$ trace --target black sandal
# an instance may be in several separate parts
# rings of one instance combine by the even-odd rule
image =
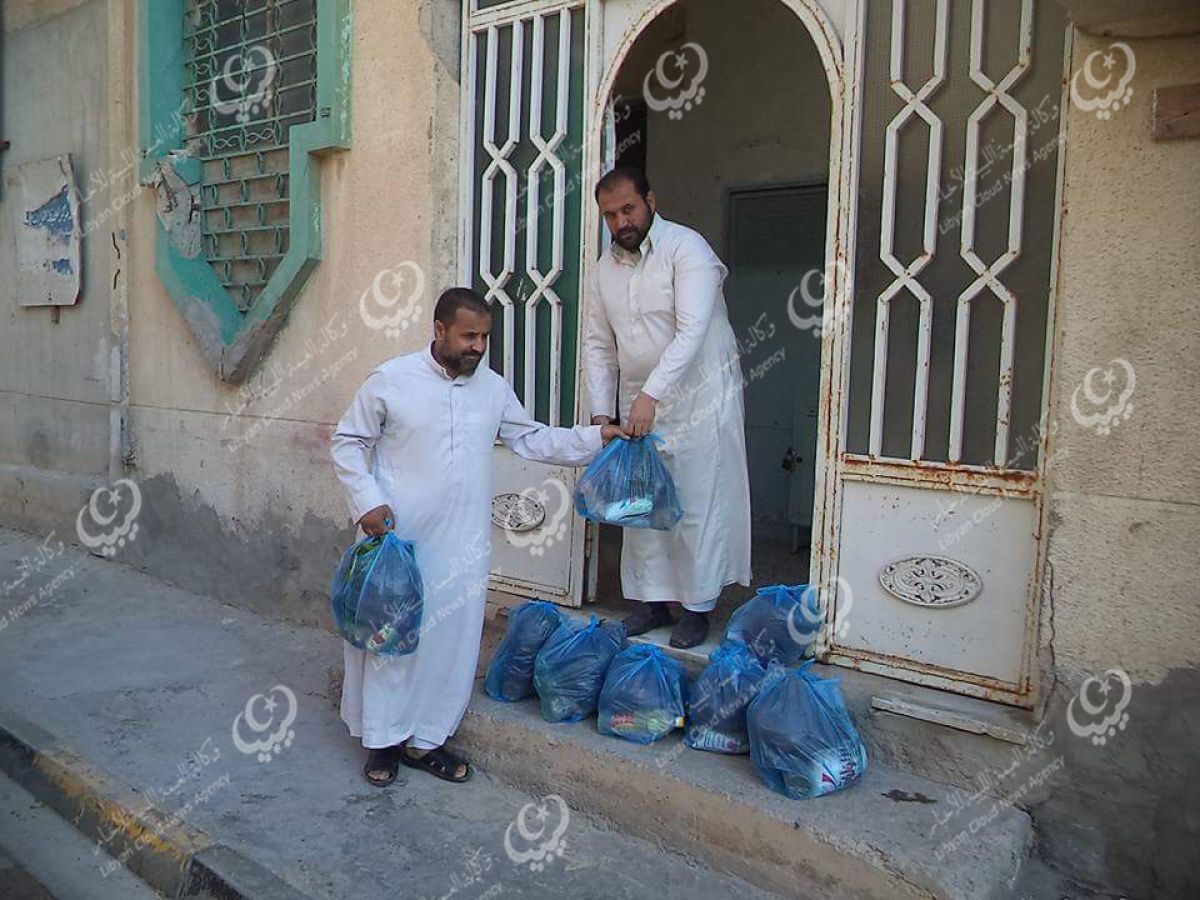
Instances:
[[[426,771],[441,779],[455,783],[462,783],[468,781],[472,775],[472,770],[468,762],[442,746],[428,751],[420,757],[415,758],[405,749],[400,755],[400,760],[405,766]],[[455,773],[461,765],[465,768],[465,774],[456,778]]]
[[[369,749],[368,757],[363,769],[363,774],[368,783],[377,787],[385,787],[390,785],[395,781],[397,776],[402,748],[393,745],[393,747]],[[382,779],[373,778],[371,772],[384,771],[388,773],[386,778]]]

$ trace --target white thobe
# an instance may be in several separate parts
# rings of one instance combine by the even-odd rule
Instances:
[[[497,436],[521,457],[555,465],[583,465],[590,461],[602,447],[600,427],[551,428],[532,421],[505,380],[484,365],[471,376],[451,377],[426,350],[393,358],[370,373],[337,427],[332,442],[333,467],[347,492],[353,521],[386,502],[393,511],[397,538],[412,541],[424,586],[424,613],[418,647],[410,656],[388,658],[371,655],[344,643],[345,676],[340,714],[351,732],[369,748],[388,747],[410,739],[419,748],[439,747],[457,728],[470,699],[478,657],[486,597],[491,530],[492,454]]]
[[[678,490],[684,516],[673,530],[624,529],[621,565],[622,588],[626,598],[648,602],[678,601],[695,611],[710,611],[725,584],[750,582],[750,500],[744,429],[743,382],[737,348],[721,287],[728,270],[698,232],[656,216],[638,252],[626,251],[614,242],[598,262],[587,289],[588,318],[584,345],[588,392],[593,415],[626,417],[639,390],[658,400],[653,430],[666,440],[661,452]]]

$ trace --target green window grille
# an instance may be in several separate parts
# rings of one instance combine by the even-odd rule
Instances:
[[[138,176],[158,193],[159,222],[156,257],[158,274],[223,381],[243,381],[265,353],[321,254],[322,224],[319,172],[312,155],[349,147],[349,59],[352,31],[349,0],[141,0],[140,126],[143,158]]]
[[[189,154],[202,162],[200,229],[204,254],[242,311],[248,310],[279,264],[288,246],[288,145],[291,126],[312,121],[316,114],[317,32],[315,0],[188,0],[184,26],[185,85],[186,143]]]

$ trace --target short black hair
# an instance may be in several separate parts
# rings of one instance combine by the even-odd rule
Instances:
[[[462,307],[478,313],[491,315],[491,310],[489,302],[475,290],[464,287],[453,287],[444,291],[437,300],[434,313],[434,320],[448,326],[454,322],[457,312]]]
[[[630,182],[641,197],[645,199],[651,190],[647,177],[641,169],[631,166],[617,166],[601,177],[596,185],[594,194],[597,201],[602,190],[611,190],[621,183],[626,181]]]

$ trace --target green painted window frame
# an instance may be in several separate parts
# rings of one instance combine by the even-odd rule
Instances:
[[[289,245],[281,261],[250,307],[243,313],[203,253],[188,258],[174,246],[161,220],[156,223],[156,271],[174,302],[195,334],[220,380],[237,384],[245,379],[265,355],[286,318],[286,314],[322,255],[322,210],[319,169],[313,156],[350,147],[350,69],[352,30],[350,0],[315,0],[317,16],[317,105],[315,120],[290,127],[288,152],[289,206],[288,217]],[[178,114],[185,81],[184,20],[186,0],[139,0],[141,64],[139,74],[139,180],[144,186],[157,183],[162,165],[170,166],[187,185],[201,183],[201,162],[178,153],[184,146],[183,118]]]

